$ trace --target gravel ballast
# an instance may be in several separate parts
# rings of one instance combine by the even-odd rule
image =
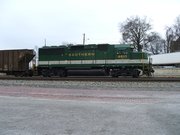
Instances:
[[[123,88],[139,90],[144,90],[145,87],[148,90],[180,90],[180,83],[178,82],[101,82],[95,81],[97,82],[87,81],[38,81],[14,80],[0,80],[0,85],[3,86],[24,86],[40,88],[59,88],[72,89],[76,88],[77,89],[104,89],[102,90],[109,89],[121,89]]]

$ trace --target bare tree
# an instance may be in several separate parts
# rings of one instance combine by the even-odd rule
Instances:
[[[173,24],[174,35],[176,40],[179,38],[180,38],[180,14],[176,19],[174,26]]]
[[[163,53],[164,51],[164,44],[165,40],[157,33],[156,32],[152,32],[148,35],[147,40],[145,40],[144,46],[144,50],[153,53],[151,54],[156,54]]]
[[[149,51],[153,53],[153,54],[157,54],[164,53],[164,48],[165,40],[160,37],[159,38],[150,43],[149,47]]]
[[[176,19],[174,25],[172,27],[174,34],[173,32],[174,36],[174,38],[176,41],[179,37],[180,39],[180,14]]]
[[[136,16],[137,17],[133,17],[127,18],[126,22],[120,23],[120,31],[122,34],[122,36],[123,42],[127,43],[131,43],[135,45],[135,48],[139,51],[141,51],[143,48],[147,47],[148,44],[156,39],[158,34],[150,31],[152,28],[150,23],[148,22],[147,21],[146,17],[145,17],[141,19],[140,17]]]
[[[165,40],[166,40],[165,47],[165,51],[166,53],[170,53],[170,50],[171,44],[175,37],[174,32],[172,27],[166,27]]]
[[[146,38],[146,40],[145,38],[143,43],[144,47],[144,50],[147,50],[149,47],[150,46],[154,43],[159,41],[158,40],[162,39],[161,38],[158,33],[154,32],[149,33]]]
[[[164,46],[165,50],[165,53],[170,53],[171,52],[171,48],[170,50],[173,41],[175,41],[180,38],[180,14],[176,19],[174,24],[172,26],[168,26],[164,29],[166,30],[165,35],[165,41],[166,41]]]

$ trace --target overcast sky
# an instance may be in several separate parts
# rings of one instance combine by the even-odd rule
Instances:
[[[34,48],[35,46],[42,47],[44,44],[45,37],[47,41],[47,45],[59,45],[63,42],[67,42],[71,43],[82,44],[83,34],[84,32],[86,35],[86,44],[95,43],[119,43],[121,36],[119,30],[119,23],[125,21],[127,17],[129,17],[137,15],[141,17],[147,16],[151,21],[152,26],[153,24],[153,30],[159,32],[163,36],[165,26],[173,24],[177,16],[180,15],[180,0],[0,0],[0,49],[7,49],[30,48]]]

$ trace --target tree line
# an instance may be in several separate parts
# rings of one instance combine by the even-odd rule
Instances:
[[[148,21],[147,17],[140,18],[139,16],[133,16],[128,18],[123,22],[120,23],[120,31],[122,35],[122,43],[128,43],[133,44],[136,50],[139,51],[147,51],[152,53],[153,54],[166,53],[170,53],[171,51],[172,40],[173,41],[177,41],[175,40],[180,39],[180,14],[176,19],[174,23],[170,26],[166,26],[165,29],[164,37],[161,37],[159,33],[154,31],[152,31],[152,24]]]

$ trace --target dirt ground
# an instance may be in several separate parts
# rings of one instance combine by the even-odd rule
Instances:
[[[0,134],[3,135],[153,135],[180,135],[180,89],[179,91],[169,88],[169,90],[161,91],[150,90],[145,88],[143,90],[124,88],[114,90],[108,89],[105,90],[101,89],[84,89],[46,88],[37,88],[22,86],[0,86]]]

